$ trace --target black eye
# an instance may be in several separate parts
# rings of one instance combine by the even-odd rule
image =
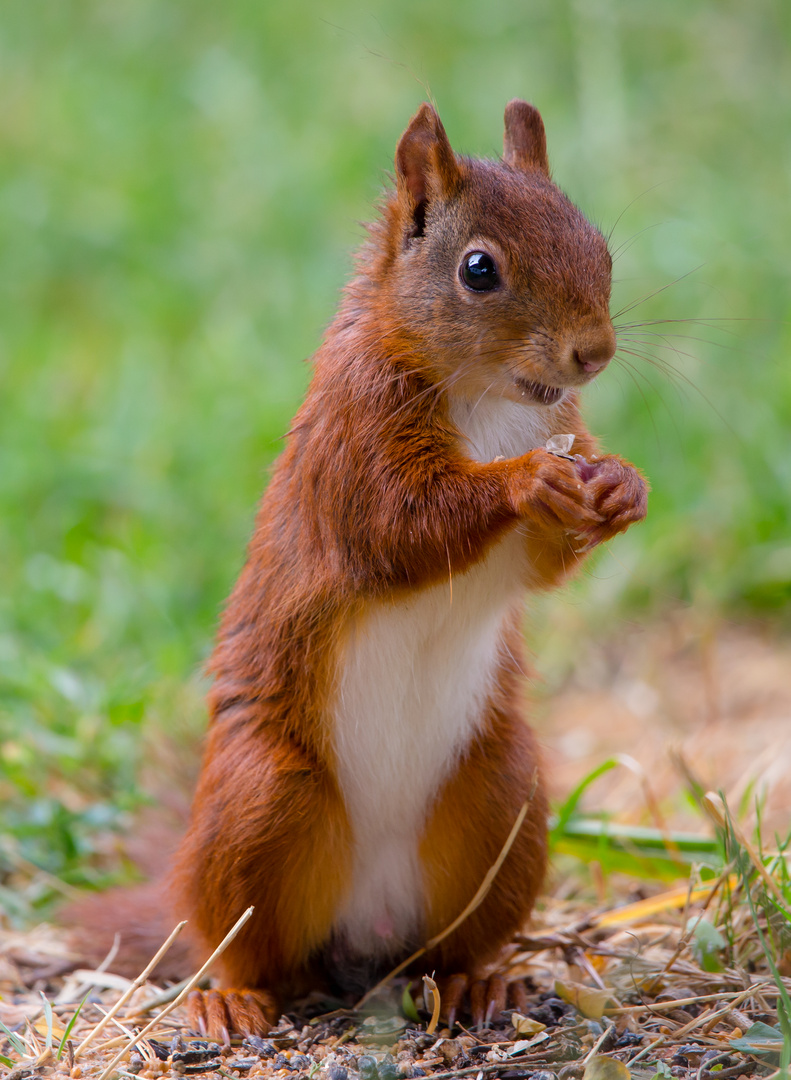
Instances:
[[[475,251],[465,256],[459,271],[462,282],[469,288],[475,291],[489,291],[500,285],[495,262],[489,254],[481,251]]]

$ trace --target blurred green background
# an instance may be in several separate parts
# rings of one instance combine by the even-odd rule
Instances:
[[[200,666],[210,646],[217,613],[239,569],[259,492],[310,374],[306,364],[332,314],[362,230],[391,167],[396,140],[421,100],[431,94],[457,150],[486,156],[500,153],[503,104],[514,95],[536,102],[545,117],[555,178],[606,232],[617,252],[613,311],[642,326],[623,334],[621,358],[587,394],[587,415],[607,446],[640,464],[653,483],[649,521],[604,552],[574,594],[579,610],[594,612],[599,628],[612,616],[650,617],[673,605],[694,605],[723,617],[780,618],[791,592],[789,240],[791,236],[791,6],[783,0],[517,0],[369,3],[121,0],[11,0],[0,7],[0,827],[1,905],[12,913],[44,898],[46,887],[23,898],[7,885],[24,858],[77,883],[100,873],[95,846],[138,800],[138,777],[154,766],[157,730],[198,729],[202,721]]]

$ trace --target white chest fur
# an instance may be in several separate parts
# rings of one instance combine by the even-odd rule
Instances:
[[[500,397],[484,396],[476,401],[458,399],[451,401],[450,412],[451,418],[459,431],[469,456],[480,462],[491,462],[497,457],[509,458],[520,456],[530,450],[542,446],[553,432],[555,408],[535,405],[525,405]]]
[[[332,717],[339,780],[355,842],[351,887],[335,925],[353,950],[369,956],[386,955],[420,933],[424,891],[417,847],[431,803],[483,722],[486,701],[498,663],[504,622],[519,601],[526,570],[523,542],[514,530],[468,572],[394,602],[374,603],[351,625],[340,653],[338,690]],[[475,406],[455,405],[453,416],[469,456],[482,460],[521,454],[546,440],[547,411],[500,400]]]

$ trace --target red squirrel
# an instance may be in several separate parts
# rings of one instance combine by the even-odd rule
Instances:
[[[506,1005],[503,983],[486,969],[528,917],[545,874],[547,808],[536,741],[522,714],[521,620],[526,593],[555,586],[580,564],[586,552],[646,515],[646,484],[633,464],[599,452],[579,413],[577,391],[605,368],[617,348],[609,311],[612,263],[605,239],[550,179],[543,123],[536,108],[517,99],[506,106],[503,160],[479,160],[455,155],[435,109],[422,104],[397,145],[395,184],[369,234],[334,320],[315,356],[313,378],[260,507],[246,563],[226,607],[211,662],[210,729],[189,827],[176,859],[172,882],[175,909],[205,950],[214,949],[248,904],[255,914],[218,961],[219,989],[192,994],[193,1023],[213,1038],[268,1030],[282,1001],[319,985],[361,989],[449,925],[465,908],[495,861],[526,799],[528,814],[484,902],[422,962],[444,979],[446,1016],[452,1022],[468,991],[476,1021]],[[544,445],[554,433],[573,433],[576,458],[553,455]]]

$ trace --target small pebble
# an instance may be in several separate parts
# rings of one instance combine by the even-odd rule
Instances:
[[[421,1034],[416,1037],[414,1041],[417,1049],[421,1050],[426,1050],[434,1046],[436,1039],[435,1035]]]
[[[272,1042],[261,1038],[259,1036],[251,1035],[246,1038],[243,1044],[249,1046],[260,1058],[274,1058],[277,1052]]]
[[[363,1055],[358,1058],[357,1067],[360,1074],[361,1080],[378,1080],[378,1071],[376,1062],[374,1058],[368,1055]]]
[[[626,1031],[619,1036],[614,1045],[614,1049],[622,1049],[630,1047],[642,1045],[643,1036],[634,1032]]]
[[[400,1074],[399,1070],[394,1061],[391,1055],[387,1054],[383,1060],[378,1065],[378,1070],[379,1080],[399,1080]]]

